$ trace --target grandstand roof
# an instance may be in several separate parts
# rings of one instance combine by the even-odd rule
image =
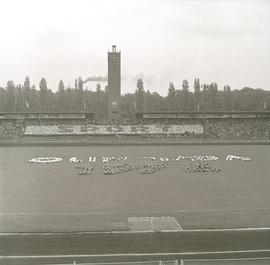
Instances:
[[[237,114],[241,113],[246,114],[269,114],[270,116],[270,111],[198,111],[200,112],[196,111],[147,111],[143,112],[136,112],[136,114],[217,114],[226,113]]]
[[[87,119],[93,119],[94,117],[94,113],[92,112],[1,112],[0,115],[0,120],[8,120],[27,119]]]
[[[215,119],[224,118],[270,118],[270,112],[268,111],[225,111],[216,111],[194,112],[171,112],[161,111],[159,112],[156,111],[152,112],[139,112],[135,114],[136,119],[188,119],[190,118],[195,119],[193,118],[202,119],[210,119],[217,118]]]

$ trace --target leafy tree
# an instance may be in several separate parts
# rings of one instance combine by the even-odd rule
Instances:
[[[182,109],[182,111],[188,111],[192,109],[191,100],[189,89],[189,85],[187,80],[183,80],[182,85],[182,94],[180,91],[181,104],[180,102]]]
[[[208,103],[209,101],[209,110],[217,110],[217,103],[218,89],[218,85],[215,83],[211,83],[209,86],[208,92],[209,92],[208,94],[209,98]]]
[[[194,92],[189,91],[188,81],[184,79],[181,90],[176,90],[172,81],[169,85],[167,96],[164,97],[155,92],[151,93],[148,89],[146,93],[142,79],[138,79],[135,93],[131,93],[121,96],[121,103],[120,101],[121,111],[126,119],[134,119],[134,112],[153,111],[227,111],[233,110],[238,111],[269,111],[270,105],[270,91],[246,87],[242,89],[231,90],[229,85],[224,86],[223,90],[218,90],[218,85],[215,83],[201,85],[199,79],[194,79]],[[13,81],[8,81],[6,87],[0,89],[0,111],[6,111],[10,112],[17,111],[29,111],[33,112],[44,111],[88,111],[95,112],[97,117],[101,119],[105,118],[107,111],[107,88],[103,92],[98,82],[96,91],[83,90],[83,83],[80,77],[75,81],[75,87],[67,86],[66,90],[62,79],[59,83],[57,92],[53,92],[48,89],[46,79],[42,78],[39,84],[39,90],[36,90],[35,86],[30,84],[30,77],[25,77],[23,85],[17,84],[15,85]]]
[[[32,86],[30,95],[29,110],[29,111],[36,112],[41,111],[40,100],[40,95],[39,90],[38,92],[35,88],[35,86]]]
[[[182,85],[183,91],[187,92],[189,88],[188,81],[187,80],[183,80]]]
[[[223,109],[228,111],[232,111],[233,109],[233,103],[232,105],[233,101],[231,100],[233,100],[230,86],[229,85],[225,85],[227,86],[224,86],[223,91]]]
[[[97,83],[96,87],[95,98],[95,109],[96,117],[102,119],[104,119],[106,116],[106,112],[103,111],[106,109],[106,98],[105,91],[103,91],[102,92],[100,83]]]
[[[23,86],[22,90],[23,88],[23,93],[24,107],[24,111],[28,111],[31,103],[31,89],[30,78],[27,76],[26,75]]]
[[[8,81],[6,91],[7,91],[6,95],[5,104],[5,111],[9,112],[16,111],[17,111],[16,109],[17,103],[17,99],[15,93],[15,85],[13,81]]]
[[[56,110],[59,111],[65,111],[66,109],[66,99],[65,86],[63,80],[60,80],[58,87],[57,97],[56,102]]]
[[[136,111],[139,112],[143,112],[144,110],[144,94],[145,96],[144,85],[142,80],[141,78],[137,80],[137,88],[135,93],[136,95]]]
[[[49,110],[48,101],[49,94],[48,93],[47,82],[45,78],[42,78],[39,84],[39,88],[40,88],[39,92],[40,96],[41,111],[47,111]]]
[[[65,86],[63,80],[60,80],[58,87],[58,92],[64,92],[65,90]]]
[[[101,87],[100,83],[97,83],[96,87],[96,91],[99,92],[101,91]]]
[[[23,89],[21,85],[17,85],[15,89],[16,97],[16,111],[20,112],[25,110],[25,100],[23,94]]]
[[[135,99],[134,94],[128,93],[121,97],[121,102],[120,104],[123,118],[126,119],[130,120],[134,119],[134,111],[135,113],[134,105]]]
[[[6,90],[2,87],[0,87],[0,112],[4,112],[5,110],[6,105],[5,107],[6,102],[5,104],[6,96]]]
[[[194,83],[194,95],[195,109],[198,111],[200,111],[202,102],[201,101],[201,93],[200,88],[201,88],[200,84],[200,80],[195,78]]]
[[[81,77],[78,77],[78,88],[79,90],[83,90],[83,81]]]
[[[168,91],[167,100],[168,108],[167,106],[168,110],[169,111],[175,111],[176,105],[176,92],[173,82],[170,82]]]

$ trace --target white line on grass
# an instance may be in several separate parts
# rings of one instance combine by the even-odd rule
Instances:
[[[136,231],[132,230],[127,230],[125,231],[91,231],[63,232],[6,232],[2,232],[1,231],[0,236],[12,236],[19,235],[23,236],[42,235],[46,236],[53,235],[89,235],[94,234],[92,235],[99,234],[126,234],[147,233],[152,233],[155,231],[151,230],[141,230]],[[204,232],[228,232],[249,231],[269,231],[270,227],[260,227],[256,228],[236,228],[214,229],[198,229],[176,230],[163,230],[160,232],[173,233],[183,233]]]
[[[95,215],[99,214],[103,215],[110,214],[136,214],[141,213],[139,214],[152,213],[190,213],[195,212],[193,213],[200,212],[240,212],[257,211],[270,210],[270,208],[268,207],[263,207],[261,208],[252,208],[230,209],[194,209],[172,210],[160,211],[152,210],[130,211],[103,211],[81,212],[62,212],[64,213],[49,212],[43,213],[39,212],[23,213],[25,212],[11,213],[0,213],[0,217],[3,216],[9,216],[18,215],[26,216],[30,215],[34,216],[45,215],[60,215],[58,216],[65,215]]]
[[[217,259],[219,258],[211,259],[191,259],[185,260],[186,262],[193,261],[199,262],[210,261],[237,261],[241,260],[245,261],[252,260],[270,260],[270,257],[251,257],[249,258],[227,258],[221,259],[223,258]]]
[[[158,264],[160,260],[154,260],[152,261],[132,261],[124,262],[126,261],[114,262],[99,262],[91,263],[93,262],[82,263],[78,263],[78,265],[80,264],[81,265],[111,265],[116,264],[114,265],[135,264],[156,264],[154,263]],[[44,264],[47,265],[72,265],[71,263],[67,263],[65,264]],[[166,260],[162,262],[171,262],[174,260]]]
[[[87,263],[78,263],[78,265],[80,264],[83,265],[122,265],[127,264],[125,265],[134,264],[156,264],[158,265],[160,262],[160,260],[153,260],[151,261],[130,261],[126,262],[122,261],[118,262],[98,262],[93,263],[89,262]],[[161,261],[165,264],[168,263],[172,263],[176,261],[174,260],[163,260]],[[64,264],[44,264],[47,265],[71,265],[71,263],[66,263]],[[185,263],[180,263],[180,265],[182,265]]]
[[[176,218],[173,217],[174,221],[176,224],[177,228],[179,231],[184,229],[182,227],[180,224],[176,219]]]
[[[261,230],[266,231],[270,230],[270,227],[255,227],[247,228],[243,227],[245,228],[228,228],[220,229],[222,228],[204,229],[187,229],[179,231],[180,232],[188,232],[186,233],[195,232],[224,232],[229,231],[227,232],[242,231],[259,231]]]
[[[154,217],[150,217],[150,223],[152,232],[154,229],[153,221]]]
[[[177,227],[177,229],[172,229],[167,230],[165,229],[159,231],[161,232],[178,232],[183,230],[179,230]],[[154,232],[154,231],[153,230],[153,232]]]
[[[189,256],[200,255],[221,254],[235,254],[256,253],[265,253],[270,252],[270,249],[259,249],[257,250],[246,250],[224,251],[206,251],[190,252],[186,252],[158,253],[138,253],[108,254],[71,254],[63,255],[65,254],[55,255],[2,255],[1,254],[0,259],[23,259],[44,258],[80,258],[87,257],[91,258],[91,257],[95,258],[102,257],[138,257],[143,256],[141,257],[154,256],[169,256],[182,255]]]

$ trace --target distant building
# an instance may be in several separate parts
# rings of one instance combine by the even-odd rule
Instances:
[[[108,87],[107,94],[108,114],[108,118],[111,120],[119,120],[121,116],[120,109],[121,84],[121,55],[120,51],[117,51],[115,45],[112,46],[112,51],[108,51]]]

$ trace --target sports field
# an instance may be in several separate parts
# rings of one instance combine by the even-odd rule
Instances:
[[[206,229],[255,228],[270,227],[270,146],[242,145],[177,145],[175,146],[105,146],[29,147],[0,147],[0,226],[1,232],[74,231],[105,231],[156,230],[163,229],[159,219],[164,216],[168,225],[174,230]],[[141,174],[140,169],[143,165],[154,163],[150,161],[141,160],[140,156],[149,156],[175,158],[180,155],[216,155],[219,160],[208,162],[212,166],[221,168],[221,172],[188,172],[184,170],[190,165],[192,161],[184,160],[177,162],[169,162],[167,167],[152,174]],[[104,175],[102,156],[127,157],[126,162],[140,167],[139,169],[117,175]],[[74,163],[69,163],[69,158],[74,156],[84,160],[84,166],[88,163],[89,156],[96,156],[96,162],[90,164],[95,168],[91,175],[79,175]],[[62,157],[63,161],[58,163],[42,164],[29,163],[28,160],[39,156],[53,156]],[[225,161],[226,155],[250,156],[251,161]],[[175,219],[176,226],[172,225]]]

